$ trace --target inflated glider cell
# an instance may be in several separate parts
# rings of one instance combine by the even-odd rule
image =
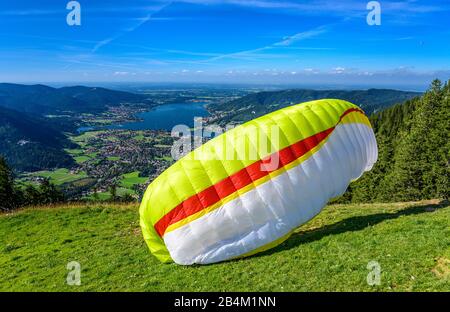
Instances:
[[[289,237],[292,231],[317,215],[330,200],[343,194],[350,183],[372,168],[377,159],[377,144],[370,122],[362,110],[355,105],[341,100],[318,100],[288,107],[255,119],[232,129],[202,145],[179,160],[153,181],[148,187],[140,207],[140,222],[145,240],[151,252],[162,262],[172,261],[183,265],[212,263],[252,255],[276,246]]]

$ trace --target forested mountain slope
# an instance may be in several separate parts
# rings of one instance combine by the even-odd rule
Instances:
[[[344,198],[347,200],[358,202],[400,201],[435,198],[448,198],[450,194],[450,86],[447,82],[443,87],[441,82],[436,80],[428,91],[421,97],[387,109],[371,116],[371,120],[376,134],[379,150],[379,159],[372,171],[366,174],[357,182],[352,185]]]
[[[332,98],[346,100],[354,103],[360,106],[368,114],[378,111],[395,104],[402,103],[407,100],[421,95],[420,93],[383,89],[355,90],[356,91],[338,90],[319,90],[294,89],[290,90],[276,91],[254,93],[226,103],[211,104],[208,109],[224,115],[215,122],[222,124],[230,122],[244,122],[290,105],[319,99]]]
[[[54,88],[43,85],[25,85],[5,83],[0,83],[0,106],[24,112],[41,115],[50,114],[85,113],[98,113],[106,110],[108,106],[115,106],[124,103],[138,103],[145,102],[151,104],[144,95],[112,90],[101,88],[77,86],[73,87]]]
[[[68,147],[71,143],[62,132],[73,132],[77,127],[70,117],[83,113],[94,114],[104,112],[111,106],[125,105],[131,103],[143,103],[150,107],[154,104],[144,95],[93,87],[76,86],[72,87],[54,88],[43,85],[27,85],[4,83],[0,83],[0,155],[3,155],[15,171],[30,171],[52,169],[57,167],[70,168],[74,163],[72,158],[64,151],[64,147]],[[68,116],[68,118],[43,118],[47,115],[59,115]]]
[[[70,167],[73,163],[73,159],[64,152],[63,148],[67,147],[71,144],[63,134],[47,120],[5,108],[0,107],[0,155],[3,155],[14,169],[31,171],[41,169],[48,169],[58,167]]]
[[[114,106],[118,105],[122,103],[129,103],[150,102],[145,95],[126,92],[97,87],[74,86],[72,87],[65,87],[58,89],[60,93],[78,100],[84,103],[88,103],[88,107],[92,109],[105,110],[109,104],[109,106]]]

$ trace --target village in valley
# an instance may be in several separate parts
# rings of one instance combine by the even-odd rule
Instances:
[[[78,144],[79,148],[65,150],[74,158],[77,165],[73,168],[61,168],[51,171],[43,171],[24,174],[20,180],[24,183],[39,183],[42,179],[46,178],[63,189],[67,196],[74,199],[86,199],[107,200],[113,197],[124,197],[130,200],[139,198],[143,193],[146,187],[152,180],[173,163],[170,151],[173,140],[168,131],[145,130],[141,131],[121,130],[103,130],[99,131],[90,131],[70,138],[74,143]]]
[[[74,165],[69,168],[57,168],[42,171],[21,173],[16,179],[24,186],[41,184],[43,180],[48,180],[62,190],[68,200],[111,200],[134,201],[140,199],[149,183],[175,162],[170,153],[173,143],[177,138],[172,137],[170,129],[162,129],[154,130],[150,129],[136,130],[113,128],[109,126],[140,121],[138,114],[143,112],[150,111],[157,106],[174,103],[183,103],[187,105],[198,103],[216,103],[227,102],[249,92],[248,91],[224,90],[211,90],[197,89],[195,90],[139,90],[150,98],[153,105],[124,103],[110,108],[100,114],[84,114],[72,117],[78,126],[78,130],[66,134],[74,146],[64,149],[74,159]],[[217,112],[203,119],[206,122],[213,122],[221,112]]]

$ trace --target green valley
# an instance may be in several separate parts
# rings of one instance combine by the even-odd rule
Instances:
[[[69,168],[60,168],[53,170],[41,171],[30,173],[24,173],[19,176],[21,183],[37,183],[43,178],[49,178],[51,182],[62,188],[73,199],[83,199],[107,200],[111,199],[111,188],[117,188],[116,192],[119,197],[129,194],[135,199],[140,197],[149,181],[174,162],[169,153],[172,140],[169,133],[162,131],[136,131],[117,130],[87,131],[79,135],[70,136],[70,140],[79,147],[65,150],[73,159],[76,165]]]

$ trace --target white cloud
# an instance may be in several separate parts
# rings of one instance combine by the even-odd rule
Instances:
[[[156,8],[152,7],[153,11],[146,16],[138,19],[136,24],[131,27],[128,28],[123,30],[115,35],[103,40],[99,41],[94,47],[92,51],[94,53],[99,49],[116,40],[126,34],[134,31],[146,23],[151,20],[153,15],[161,11],[172,3],[173,2],[167,2]]]
[[[343,67],[337,67],[333,69],[332,73],[339,74],[341,74],[345,72],[347,70]]]
[[[295,1],[265,0],[182,0],[182,2],[200,4],[229,4],[233,5],[267,9],[289,9],[303,11],[328,11],[324,13],[337,12],[346,12],[358,10],[366,11],[366,2],[362,2],[357,0],[348,0],[344,1],[326,0]],[[419,3],[417,0],[410,0],[402,1],[399,0],[395,1],[384,1],[383,4],[388,10],[399,10],[411,12],[419,12],[421,13],[441,11],[446,9],[438,5],[431,5]]]
[[[321,26],[321,27],[298,33],[294,35],[284,38],[284,40],[276,43],[275,42],[274,46],[289,46],[296,42],[307,39],[312,38],[327,32],[327,30],[325,26]]]
[[[219,55],[206,60],[206,62],[215,61],[226,58],[241,59],[254,60],[260,58],[267,58],[272,56],[275,58],[279,58],[285,56],[281,54],[270,55],[266,53],[262,54],[261,52],[277,48],[285,48],[297,42],[315,37],[327,32],[331,25],[323,25],[313,29],[298,33],[294,35],[285,37],[282,41],[276,42],[270,45],[258,48],[231,53]]]

